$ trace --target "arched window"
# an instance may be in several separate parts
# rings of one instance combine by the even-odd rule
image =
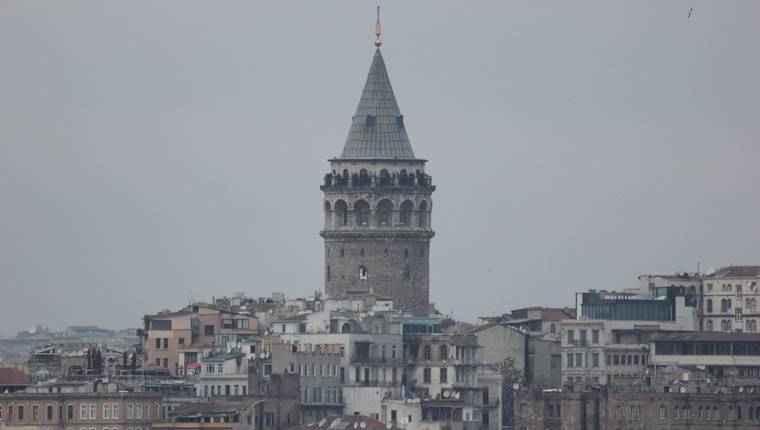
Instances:
[[[410,281],[411,279],[411,269],[409,265],[404,266],[403,277],[405,281]]]
[[[440,359],[443,360],[447,360],[448,358],[448,349],[447,345],[441,345],[440,350]]]
[[[386,249],[384,249],[384,256],[387,257],[389,256],[389,251],[386,247]]]
[[[661,405],[659,411],[659,417],[661,420],[665,420],[667,418],[667,414],[665,405]]]
[[[556,327],[555,323],[551,323],[550,326],[550,333],[554,334],[555,332],[556,334]]]
[[[345,251],[342,247],[340,250],[340,257],[344,257],[345,255]]]
[[[717,407],[714,407],[713,410],[713,419],[717,420],[720,419],[720,415],[719,410]]]
[[[431,349],[430,345],[425,345],[423,349],[423,359],[426,360],[431,360]]]
[[[342,333],[351,333],[351,325],[347,322],[343,324],[341,330]]]
[[[411,215],[414,209],[414,205],[410,200],[406,200],[400,205],[399,220],[399,224],[404,225],[409,225],[411,220]]]
[[[712,332],[714,329],[713,325],[713,321],[712,320],[708,320],[707,323],[706,331],[708,332]]]
[[[378,225],[389,225],[391,220],[391,214],[393,207],[393,205],[391,201],[387,199],[382,199],[378,204]]]
[[[707,299],[706,304],[706,312],[708,313],[712,313],[713,309],[713,303],[712,299]]]
[[[356,214],[356,221],[357,225],[364,226],[369,225],[369,204],[363,200],[358,200],[354,205],[354,210]]]
[[[334,206],[335,218],[338,224],[343,226],[348,225],[348,214],[347,205],[345,201],[341,200],[337,200]]]
[[[363,265],[362,264],[359,268],[359,279],[362,280],[367,280],[368,274],[367,268]]]
[[[389,172],[385,169],[380,170],[379,180],[379,184],[382,186],[386,186],[390,185],[390,176]]]
[[[701,405],[698,409],[698,419],[703,419],[704,415],[703,414],[703,408]]]
[[[427,223],[427,216],[428,206],[426,201],[424,201],[420,204],[418,214],[418,223],[419,227],[426,227]]]

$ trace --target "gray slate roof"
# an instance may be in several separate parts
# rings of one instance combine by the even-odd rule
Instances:
[[[364,88],[343,150],[340,158],[367,159],[414,159],[415,157],[408,138],[403,119],[394,95],[381,52],[377,49],[374,56]]]

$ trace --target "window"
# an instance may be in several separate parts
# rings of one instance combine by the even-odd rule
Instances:
[[[32,421],[39,421],[39,406],[37,405],[33,405],[32,408]]]
[[[659,417],[661,420],[665,420],[667,417],[666,407],[663,405],[661,405],[659,411]]]
[[[134,419],[134,409],[132,404],[127,404],[127,419]],[[212,394],[213,396],[213,393]]]
[[[426,383],[431,383],[431,369],[429,368],[424,368],[423,371],[423,382]]]
[[[712,299],[707,299],[706,304],[706,313],[712,313],[713,311],[713,303]]]
[[[67,419],[69,420],[73,420],[74,418],[74,405],[67,405]]]
[[[47,409],[46,419],[49,420],[53,420],[53,416],[54,414],[52,405],[48,405],[46,409]]]
[[[587,330],[585,329],[581,329],[580,331],[579,329],[580,335],[580,344],[583,346],[587,345]]]
[[[402,204],[400,208],[399,217],[399,224],[404,225],[408,225],[410,222],[411,214],[413,211],[413,204],[410,200],[405,200]]]
[[[80,407],[80,420],[84,420],[88,419],[88,409],[86,404],[81,404]]]
[[[599,330],[597,329],[593,329],[592,332],[592,343],[594,344],[598,344],[599,342]]]
[[[221,374],[224,373],[224,368],[223,363],[218,363],[217,366],[217,372]]]
[[[593,352],[592,355],[592,367],[599,367],[599,353],[597,352]]]
[[[447,373],[448,368],[441,368],[440,371],[440,383],[446,383],[448,382]]]
[[[408,265],[407,264],[404,268],[403,273],[403,279],[406,281],[410,281],[412,276],[411,275],[411,267]]]
[[[423,348],[423,359],[426,360],[431,360],[432,356],[431,349],[430,345],[425,345]]]
[[[346,202],[342,200],[337,200],[334,207],[336,218],[338,225],[344,226],[348,225],[348,213],[347,206]]]
[[[155,348],[157,349],[161,349],[161,338],[156,338],[155,341]]]
[[[737,321],[741,321],[742,319],[742,309],[738,308],[736,309],[735,310],[735,320]]]
[[[358,200],[354,205],[354,210],[356,214],[356,221],[357,225],[363,226],[367,226],[369,223],[369,204],[363,200]]]
[[[17,408],[17,416],[19,421],[24,420],[24,407],[23,405],[19,405]]]
[[[163,345],[164,349],[168,349],[169,347],[169,339],[167,338],[163,338]]]
[[[584,363],[583,362],[583,354],[579,352],[578,351],[575,355],[576,368],[577,367],[586,367]]]
[[[392,206],[393,206],[390,200],[385,199],[378,202],[378,224],[383,225],[389,225],[390,221]]]
[[[427,206],[427,202],[423,201],[420,205],[419,207],[418,216],[418,223],[419,227],[426,227],[427,221],[427,212],[428,208]]]
[[[359,268],[359,279],[362,280],[367,280],[368,276],[368,272],[366,267],[363,265],[362,264]]]
[[[448,358],[448,349],[447,345],[441,345],[440,350],[440,360],[447,360]]]
[[[96,405],[93,403],[89,405],[89,419],[93,420],[96,419]]]
[[[104,420],[110,420],[111,418],[111,413],[110,404],[104,403],[102,406],[102,415]]]
[[[713,326],[713,322],[712,320],[708,320],[707,323],[706,331],[711,332],[712,332],[714,328]]]
[[[566,358],[566,367],[571,368],[573,367],[573,362],[574,364],[573,357],[573,353],[569,352],[568,351]]]
[[[549,330],[551,334],[555,334],[556,332],[556,325],[555,323],[551,323],[549,327]]]
[[[207,336],[213,336],[214,334],[214,326],[212,325],[205,325],[204,328],[204,335]]]

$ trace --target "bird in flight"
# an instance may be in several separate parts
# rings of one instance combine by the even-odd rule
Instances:
[[[690,19],[693,13],[693,7],[691,7],[688,13],[687,19]]]

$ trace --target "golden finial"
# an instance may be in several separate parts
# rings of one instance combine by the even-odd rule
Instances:
[[[378,4],[377,9],[377,17],[375,29],[376,38],[375,43],[374,41],[375,46],[379,48],[382,44],[382,41],[380,37],[381,36],[381,32],[380,11],[380,7]]]

